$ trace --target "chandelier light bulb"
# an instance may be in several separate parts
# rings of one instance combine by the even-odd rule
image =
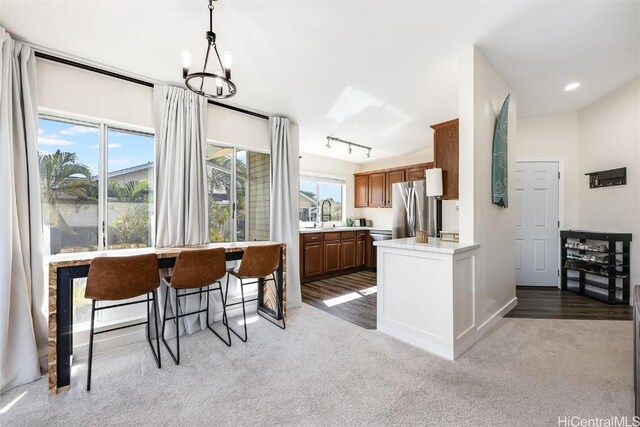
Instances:
[[[183,67],[188,69],[191,67],[192,57],[191,53],[187,50],[185,50],[182,52],[183,56]]]
[[[224,64],[226,69],[231,69],[232,64],[233,60],[231,53],[229,51],[225,51],[223,57],[224,58],[223,61]]]
[[[352,152],[352,147],[350,143],[348,146],[348,151],[350,155]]]

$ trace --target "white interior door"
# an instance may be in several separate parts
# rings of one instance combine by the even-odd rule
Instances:
[[[515,182],[516,188],[516,197],[515,201],[516,211],[516,281],[517,285],[534,286],[557,286],[558,282],[559,242],[559,166],[557,162],[516,162]]]

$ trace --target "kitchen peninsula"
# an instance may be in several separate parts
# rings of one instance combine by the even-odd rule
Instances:
[[[450,360],[454,360],[475,343],[491,325],[517,304],[515,298],[499,310],[488,320],[479,325],[476,321],[477,301],[491,299],[491,295],[483,295],[476,287],[475,269],[480,245],[445,242],[431,237],[429,243],[416,243],[415,237],[374,242],[378,249],[377,270],[378,297],[377,302],[377,329],[384,333]]]

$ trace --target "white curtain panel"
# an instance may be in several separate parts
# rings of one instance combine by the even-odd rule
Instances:
[[[205,156],[207,104],[204,98],[184,89],[159,85],[154,87],[156,146],[156,164],[155,171],[156,193],[156,247],[165,247],[203,244],[208,242],[208,207]],[[204,316],[193,315],[182,319],[180,323],[180,332],[192,333],[206,326]],[[193,311],[205,306],[206,300],[193,296],[186,298],[180,298],[180,312]],[[168,288],[162,284],[159,294],[161,318]],[[168,322],[165,337],[175,336],[175,327],[173,322]],[[175,311],[173,294],[167,309],[167,316],[172,316]]]
[[[297,137],[292,139],[289,118],[271,117],[269,121],[271,153],[271,199],[270,222],[271,227],[270,236],[271,241],[285,242],[287,246],[286,283],[286,304],[288,308],[301,306],[301,295],[299,269],[299,230],[298,211],[299,149]]]
[[[156,85],[154,89],[155,107],[156,157],[155,179],[156,185],[156,246],[160,247],[202,244],[208,242],[206,173],[205,164],[206,124],[207,107],[206,100],[192,92],[180,88]]]
[[[35,56],[31,48],[13,40],[4,28],[0,27],[0,207],[0,318],[0,392],[37,379],[46,368],[48,348],[46,289],[44,275],[42,230],[37,147],[38,121]]]

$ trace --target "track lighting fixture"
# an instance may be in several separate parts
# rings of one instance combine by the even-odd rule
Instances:
[[[333,141],[342,143],[348,145],[348,153],[351,154],[352,152],[352,147],[356,147],[361,148],[367,150],[367,157],[370,158],[371,156],[371,152],[372,148],[367,146],[344,140],[335,137],[327,136],[327,141],[326,148],[331,148],[331,147],[330,143]]]

